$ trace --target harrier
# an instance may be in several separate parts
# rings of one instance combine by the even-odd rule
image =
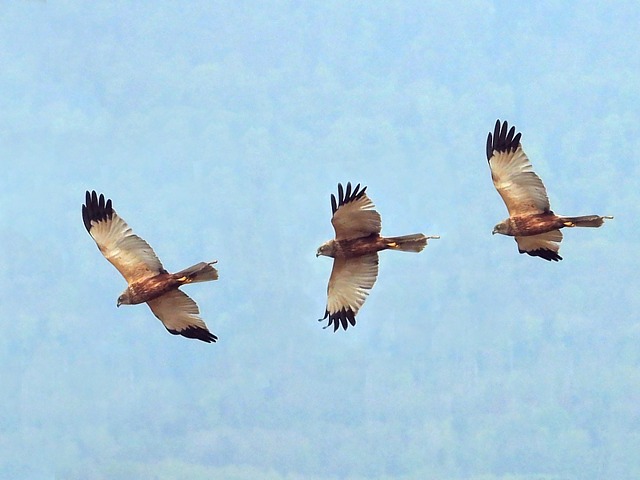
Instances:
[[[365,192],[367,187],[360,189],[360,183],[352,190],[351,184],[347,182],[346,191],[338,183],[338,200],[332,193],[331,202],[333,215],[331,221],[335,231],[335,238],[318,247],[316,257],[322,255],[335,258],[327,289],[328,299],[325,314],[321,320],[329,319],[325,328],[333,326],[335,333],[341,325],[345,331],[350,323],[353,327],[356,322],[355,317],[376,280],[378,272],[378,251],[389,249],[413,252],[420,252],[427,244],[427,239],[440,237],[420,234],[386,238],[381,236],[381,218],[378,212],[374,210],[374,205]]]
[[[146,302],[154,314],[171,334],[197,339],[208,343],[217,341],[217,337],[210,332],[204,322],[199,316],[199,308],[193,300],[179,289],[180,286],[190,283],[218,280],[217,270],[212,266],[215,262],[201,262],[174,274],[168,273],[164,268],[153,250],[146,241],[134,234],[125,221],[116,214],[110,199],[106,201],[103,193],[98,197],[95,191],[91,192],[86,191],[86,203],[82,207],[82,214],[84,225],[106,259],[111,262],[127,281],[129,287],[118,297],[117,306],[138,304]]]
[[[549,261],[558,261],[563,259],[558,253],[563,236],[560,229],[567,227],[600,227],[606,219],[612,219],[612,216],[589,215],[574,217],[558,216],[551,210],[545,187],[535,172],[520,143],[521,133],[515,133],[515,126],[509,129],[506,121],[501,124],[497,119],[493,133],[488,133],[486,153],[495,187],[505,203],[510,217],[496,225],[492,232],[515,237],[519,252],[533,256],[537,256]]]

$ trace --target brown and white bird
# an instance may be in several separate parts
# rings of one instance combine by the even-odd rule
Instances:
[[[351,184],[347,182],[346,191],[338,183],[338,200],[332,193],[331,202],[333,215],[331,221],[335,231],[335,239],[330,240],[319,247],[315,256],[325,255],[335,259],[327,290],[328,298],[324,317],[318,321],[329,320],[325,328],[333,326],[335,332],[341,326],[345,331],[350,323],[353,327],[356,323],[355,317],[376,280],[378,272],[378,251],[389,249],[412,252],[420,252],[427,244],[428,238],[436,239],[440,236],[426,236],[420,233],[405,236],[384,238],[380,235],[381,227],[381,218],[378,212],[374,210],[374,205],[365,192],[367,187],[360,189],[360,183],[352,190]]]
[[[110,199],[106,201],[103,193],[98,197],[95,191],[91,192],[87,191],[85,204],[81,207],[84,225],[106,259],[111,262],[127,281],[129,287],[118,297],[117,306],[138,304],[146,302],[154,314],[171,334],[197,339],[208,343],[217,341],[217,337],[209,331],[205,323],[199,316],[199,308],[193,300],[179,289],[180,286],[191,283],[218,280],[218,272],[212,265],[217,262],[201,262],[174,274],[168,273],[164,268],[153,250],[146,241],[134,234],[125,221],[116,214]]]
[[[563,259],[558,253],[563,236],[560,229],[567,227],[600,227],[606,219],[612,219],[612,216],[587,215],[574,217],[560,216],[551,211],[546,190],[541,180],[535,172],[520,143],[521,133],[516,134],[515,126],[509,129],[506,121],[497,120],[493,133],[488,134],[486,152],[494,185],[507,207],[510,216],[496,225],[492,232],[515,237],[518,247],[519,253],[537,256],[549,261],[558,261]]]

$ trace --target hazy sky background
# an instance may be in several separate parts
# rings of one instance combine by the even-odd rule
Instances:
[[[290,2],[104,2],[4,0],[0,5],[0,247],[1,364],[0,475],[7,478],[346,478],[532,478],[635,478],[640,456],[618,452],[640,450],[640,415],[614,406],[640,401],[638,240],[640,120],[640,8],[636,2],[366,1]],[[81,223],[81,207],[86,189],[103,192],[136,233],[148,240],[168,270],[176,271],[202,260],[219,260],[220,281],[186,288],[219,341],[214,346],[169,335],[145,305],[116,309],[115,302],[126,283],[102,257]],[[347,181],[364,184],[383,218],[383,234],[441,234],[419,255],[383,252],[379,277],[352,330],[335,334],[320,327],[331,260],[314,258],[317,246],[332,237],[330,194]],[[494,224],[506,217],[506,209],[493,187],[485,156],[486,137],[498,117],[514,124],[558,214],[615,214],[603,228],[566,230],[558,264],[518,254],[513,239],[490,235]],[[578,401],[560,405],[561,420],[533,419],[530,398],[540,399],[559,385],[571,385]],[[482,411],[473,400],[499,394],[506,407],[505,428],[491,420],[478,427]],[[540,447],[505,458],[507,446],[520,444],[526,437]],[[481,372],[484,358],[512,380]],[[530,420],[541,428],[532,432],[524,427]],[[468,452],[451,454],[452,443]]]

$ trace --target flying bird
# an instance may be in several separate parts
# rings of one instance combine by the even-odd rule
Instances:
[[[84,225],[106,259],[111,262],[127,281],[128,286],[117,300],[117,306],[138,304],[146,302],[154,314],[171,334],[197,339],[208,343],[217,341],[217,337],[209,331],[205,323],[199,316],[199,308],[193,300],[179,289],[180,286],[191,283],[218,280],[218,272],[212,265],[217,262],[201,262],[174,274],[167,272],[153,250],[146,241],[134,234],[132,230],[122,218],[118,216],[113,208],[111,199],[105,201],[103,193],[98,197],[95,191],[87,191],[85,204],[81,207]]]
[[[376,280],[378,272],[378,251],[389,249],[412,252],[420,252],[427,244],[428,239],[436,239],[440,236],[426,236],[420,233],[405,236],[384,238],[380,235],[381,227],[381,218],[370,199],[366,194],[366,186],[360,190],[360,183],[352,190],[351,183],[347,183],[346,190],[338,183],[338,200],[332,193],[331,202],[333,216],[331,220],[335,231],[335,239],[330,240],[319,247],[315,257],[322,255],[335,258],[327,290],[328,299],[324,317],[318,321],[329,320],[324,329],[333,325],[334,333],[341,326],[345,331],[349,324],[356,325],[355,317]]]
[[[546,190],[541,180],[533,170],[532,166],[520,143],[521,133],[516,133],[515,127],[508,128],[508,122],[497,120],[493,133],[488,134],[486,152],[494,185],[506,205],[510,217],[495,225],[493,232],[515,237],[520,254],[526,253],[531,256],[537,256],[549,261],[558,261],[563,259],[558,253],[563,236],[560,229],[567,227],[600,227],[606,219],[612,219],[612,216],[587,215],[574,217],[560,216],[551,211]]]

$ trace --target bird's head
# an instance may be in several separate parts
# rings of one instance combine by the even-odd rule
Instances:
[[[319,247],[316,253],[316,257],[318,257],[322,255],[325,256],[333,257],[334,256],[335,248],[335,244],[334,240],[329,240],[331,241],[326,242]]]
[[[117,302],[117,307],[121,306],[122,305],[130,305],[131,303],[129,292],[128,288],[118,297]]]
[[[494,235],[497,233],[505,235],[508,235],[510,230],[508,220],[499,223],[494,226],[492,233]]]

